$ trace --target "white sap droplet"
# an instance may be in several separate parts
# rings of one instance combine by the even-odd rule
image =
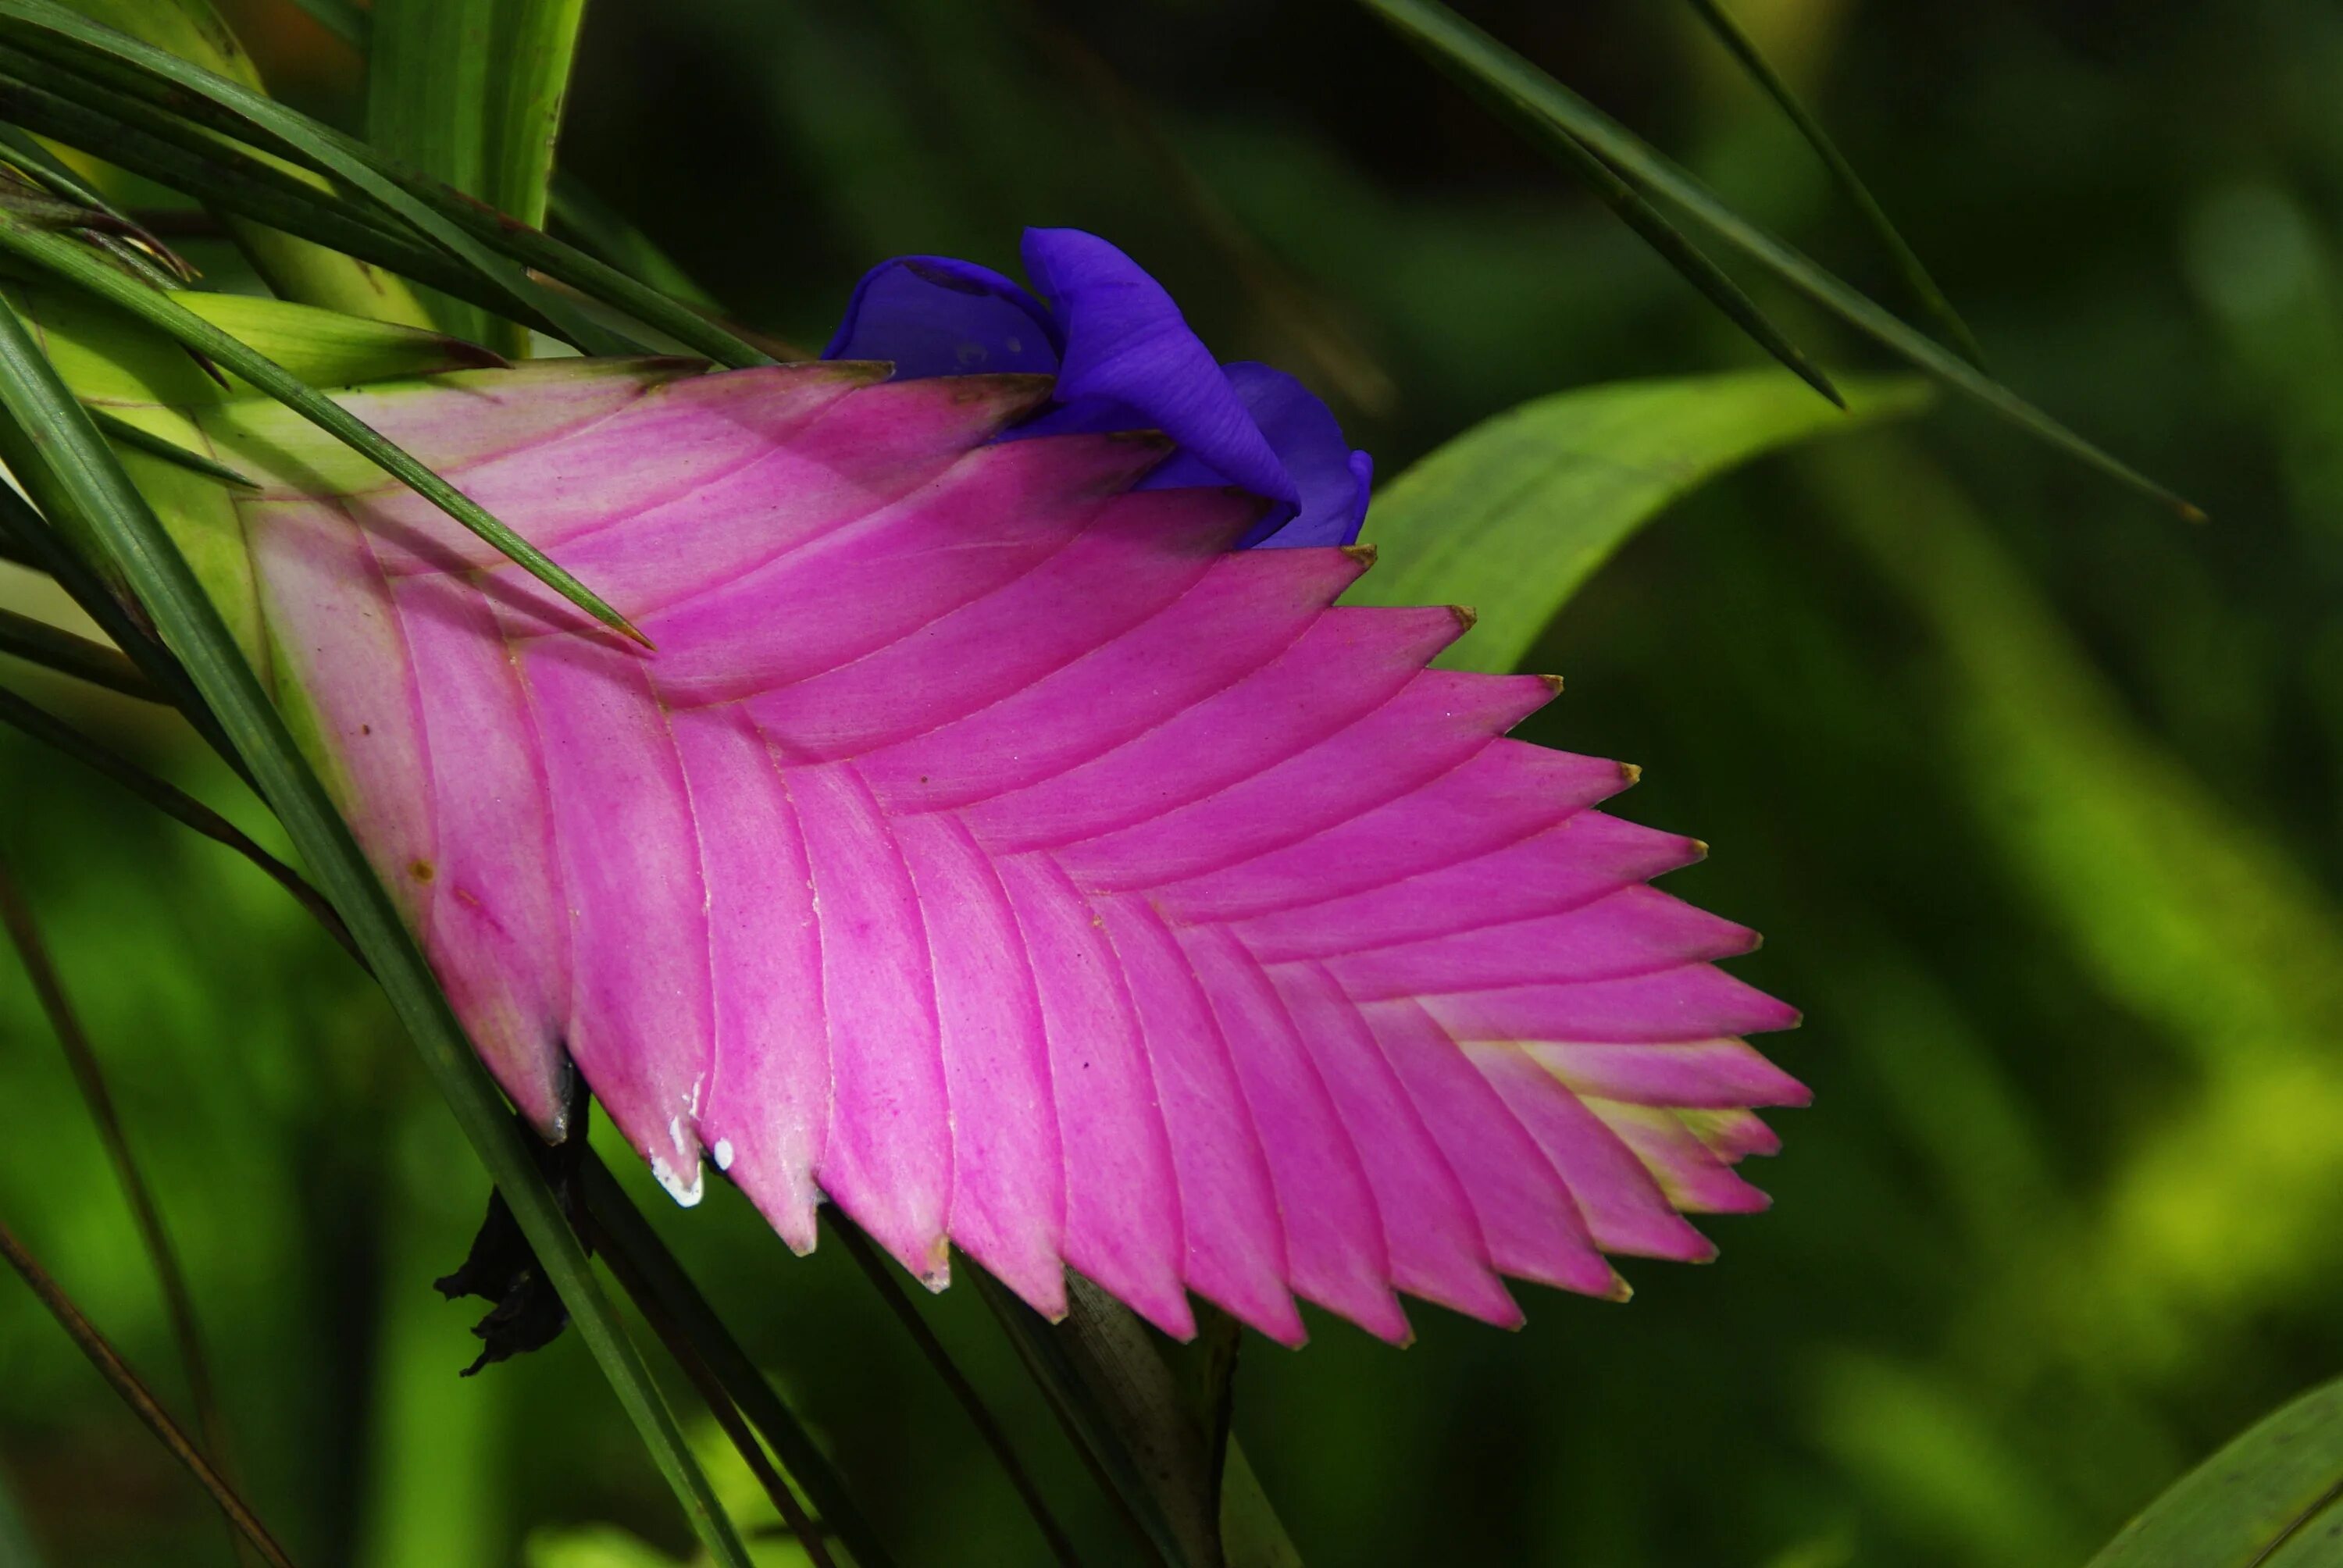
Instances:
[[[662,1155],[648,1154],[649,1164],[655,1178],[679,1205],[685,1207],[696,1206],[703,1195],[702,1171],[697,1161],[692,1164],[687,1179],[670,1168]]]
[[[719,1139],[713,1147],[713,1159],[719,1171],[729,1171],[734,1157],[734,1150],[729,1139]]]

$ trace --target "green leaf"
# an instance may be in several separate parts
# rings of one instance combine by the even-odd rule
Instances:
[[[429,324],[422,305],[405,286],[351,256],[256,224],[230,222],[229,233],[271,288],[281,296],[348,312],[419,326]],[[208,0],[75,0],[75,9],[96,22],[259,95],[265,91],[255,65]]]
[[[1916,307],[1936,323],[1939,336],[1972,364],[1983,368],[1983,348],[1926,268],[1815,115],[1764,56],[1755,42],[1718,0],[1689,0],[1693,6],[1724,45],[1785,114],[1807,142],[1845,198],[1857,211],[1898,273]]]
[[[627,353],[640,347],[602,326],[561,293],[534,282],[516,261],[607,304],[719,363],[735,367],[770,363],[773,357],[625,274],[265,96],[107,30],[91,26],[51,0],[0,0],[0,33],[50,65],[41,85],[103,108],[112,94],[126,94],[187,121],[187,149],[201,152],[210,132],[226,132],[341,179],[455,256],[506,301],[498,309],[521,320],[542,316],[557,334],[588,353]]]
[[[40,84],[71,98],[82,85],[96,85],[97,107],[110,89],[189,116],[188,146],[196,149],[216,131],[260,137],[266,148],[348,183],[476,270],[513,305],[551,319],[567,339],[588,354],[625,353],[639,347],[592,319],[569,301],[529,279],[519,266],[414,194],[387,172],[388,161],[365,145],[285,107],[243,83],[205,69],[123,34],[90,23],[50,0],[0,0],[0,32],[52,66]],[[407,177],[429,187],[437,185],[405,170]]]
[[[45,511],[69,511],[105,548],[194,682],[348,929],[600,1367],[710,1554],[721,1568],[749,1568],[745,1551],[596,1278],[573,1230],[406,928],[202,587],[98,434],[37,350],[13,309],[0,306],[0,458]]]
[[[2089,1568],[2328,1568],[2343,1559],[2343,1379],[2301,1396],[2249,1429],[2160,1496],[2093,1559]]]
[[[1218,1561],[1216,1536],[1199,1530],[1195,1520],[1174,1521],[1165,1510],[1111,1402],[1102,1396],[1069,1342],[1046,1320],[981,1269],[969,1271],[983,1300],[1001,1323],[1019,1356],[1108,1497],[1116,1503],[1134,1534],[1151,1549],[1150,1556],[1166,1568],[1209,1568]],[[1079,1281],[1069,1275],[1070,1291]]]
[[[1855,383],[1845,415],[1824,406],[1769,371],[1600,385],[1549,396],[1494,417],[1443,446],[1378,490],[1365,533],[1381,553],[1381,563],[1352,590],[1356,601],[1387,604],[1453,603],[1474,608],[1479,623],[1439,661],[1450,667],[1511,671],[1577,588],[1639,528],[1676,498],[1733,466],[1780,446],[1909,413],[1926,403],[1926,388],[1914,382]]]
[[[494,85],[494,122],[486,163],[484,197],[493,206],[533,227],[543,228],[548,212],[555,148],[584,10],[584,0],[504,0],[499,8],[501,69]]]
[[[30,79],[49,75],[49,66],[22,51],[0,46],[0,115],[31,130],[186,194],[231,222],[240,215],[476,304],[515,312],[529,325],[558,337],[552,322],[511,304],[501,292],[441,250],[427,246],[378,210],[315,188],[280,165],[213,136],[190,137],[184,122],[139,100],[81,84],[81,102],[52,93]]]
[[[1836,387],[1730,277],[1654,208],[1639,190],[1579,137],[1551,121],[1531,120],[1525,125],[1592,192],[1681,276],[1765,351],[1834,405],[1844,406]],[[1509,101],[1483,76],[1461,77],[1464,85],[1503,114]]]
[[[81,680],[143,700],[162,703],[170,701],[128,658],[116,649],[25,615],[0,607],[0,651]]]
[[[5,1259],[122,1400],[210,1495],[232,1525],[271,1568],[292,1568],[292,1563],[252,1511],[171,1417],[152,1392],[65,1292],[5,1226],[0,1223],[0,1259]]]
[[[1442,68],[1503,106],[1509,117],[1552,146],[1554,130],[1575,138],[1647,190],[1671,202],[1787,285],[1905,358],[2041,439],[2193,519],[2203,516],[2194,506],[2115,458],[1872,301],[1784,242],[1745,219],[1688,173],[1579,95],[1435,0],[1360,0]]]
[[[334,910],[304,879],[201,801],[105,748],[15,693],[0,687],[0,720],[108,779],[193,830],[240,854],[293,895],[354,957],[359,957]]]
[[[369,459],[494,547],[558,594],[617,631],[639,642],[643,638],[626,619],[558,565],[399,447],[278,365],[204,319],[176,298],[117,272],[73,242],[32,230],[0,217],[0,248],[121,308],[194,351],[227,368]]]
[[[5,860],[0,860],[0,918],[65,1057],[128,1207],[160,1292],[210,1463],[225,1477],[231,1477],[229,1434],[196,1313],[193,1294],[151,1187],[138,1166],[96,1050],[71,1001],[32,907]]]
[[[588,1211],[611,1250],[621,1251],[665,1314],[674,1320],[742,1414],[757,1428],[828,1526],[852,1553],[860,1568],[890,1568],[892,1559],[818,1443],[755,1364],[600,1159],[590,1148],[585,1154],[581,1171]]]
[[[960,1406],[1018,1494],[1056,1560],[1066,1568],[1079,1568],[1079,1557],[1006,1433],[973,1384],[920,1312],[891,1270],[892,1265],[853,1221],[833,1211],[832,1231]]]
[[[87,409],[93,423],[111,440],[157,457],[192,472],[235,487],[256,490],[256,483],[237,471],[200,454],[193,452],[163,437],[95,405]]]

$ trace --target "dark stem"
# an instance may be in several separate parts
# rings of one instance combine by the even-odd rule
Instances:
[[[0,1222],[0,1256],[6,1260],[117,1394],[206,1491],[229,1522],[272,1568],[293,1568],[292,1561],[239,1496],[172,1418],[138,1377],[9,1230]]]
[[[1080,1568],[1080,1557],[1010,1440],[970,1381],[965,1375],[888,1267],[888,1263],[860,1229],[842,1214],[831,1211],[832,1231],[956,1399],[1020,1495],[1056,1560],[1068,1568]]]
[[[815,1522],[807,1513],[785,1479],[775,1469],[763,1446],[724,1387],[678,1322],[665,1310],[658,1297],[619,1249],[608,1244],[608,1237],[597,1236],[606,1266],[685,1373],[806,1553],[814,1568],[836,1568]]]

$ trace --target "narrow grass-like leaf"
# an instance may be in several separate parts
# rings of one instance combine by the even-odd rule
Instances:
[[[1554,129],[1574,138],[1652,192],[1673,203],[1786,284],[1904,357],[2051,445],[2192,519],[2202,518],[2198,508],[2097,447],[1840,280],[1800,252],[1742,217],[1692,176],[1582,97],[1435,0],[1358,0],[1450,74],[1503,106],[1509,117],[1552,146]]]
[[[920,1350],[923,1357],[957,1400],[1024,1503],[1029,1513],[1059,1563],[1076,1568],[1081,1559],[1010,1440],[975,1387],[921,1315],[878,1250],[851,1221],[832,1210],[832,1231]]]
[[[893,1561],[820,1448],[754,1363],[595,1152],[587,1151],[580,1172],[587,1206],[608,1252],[621,1256],[669,1318],[674,1320],[734,1403],[755,1426],[820,1515],[822,1523],[850,1550],[860,1568],[890,1568]]]
[[[205,704],[180,662],[155,638],[150,629],[134,619],[96,572],[67,546],[13,487],[0,483],[0,528],[24,563],[51,577],[168,699],[248,784],[252,775]]]
[[[597,1232],[604,1262],[699,1392],[710,1413],[801,1546],[812,1568],[836,1568],[818,1525],[809,1516],[725,1388],[679,1322],[672,1316],[623,1250],[607,1245],[608,1238]]]
[[[1198,1555],[1192,1541],[1167,1517],[1135,1454],[1117,1426],[1114,1413],[1105,1405],[1051,1324],[984,1270],[970,1270],[980,1292],[1103,1491],[1114,1502],[1136,1537],[1165,1568],[1212,1568],[1216,1554]]]
[[[1896,270],[1915,305],[1935,323],[1940,337],[1972,364],[1983,369],[1984,355],[1980,345],[1928,270],[1812,111],[1767,61],[1755,41],[1726,9],[1722,0],[1688,0],[1723,45],[1784,112],[1809,145],[1849,204],[1855,208]]]
[[[547,216],[557,137],[584,11],[584,0],[505,0],[499,11],[501,66],[495,83],[495,112],[487,155],[483,196],[495,206],[533,226],[542,228]]]
[[[88,420],[36,349],[13,308],[0,307],[0,457],[42,506],[78,512],[82,526],[105,547],[249,767],[265,798],[322,882],[473,1146],[507,1201],[579,1332],[709,1552],[721,1568],[749,1568],[746,1553],[652,1380],[592,1273],[586,1253],[398,914],[186,563]]]
[[[514,263],[515,259],[612,307],[719,362],[734,367],[771,362],[771,357],[628,276],[276,102],[83,19],[47,0],[0,0],[0,30],[57,68],[44,84],[71,96],[79,79],[122,91],[241,136],[342,180],[386,207],[481,274],[506,299],[555,321],[559,335],[588,353],[634,353],[640,347],[600,326],[557,292],[535,284]]]
[[[255,481],[215,459],[192,451],[95,406],[87,409],[94,424],[108,438],[222,483],[246,489],[258,488]]]
[[[2343,1380],[2302,1395],[2247,1430],[2156,1500],[2091,1561],[2090,1568],[2314,1568],[2337,1562],[2337,1540],[2343,1528]]]
[[[205,804],[101,745],[13,691],[0,689],[0,720],[106,777],[191,829],[242,855],[291,893],[352,956],[364,962],[334,909],[301,876]]]
[[[1524,125],[1601,201],[1687,282],[1762,348],[1834,405],[1844,407],[1844,400],[1831,381],[1717,265],[1673,226],[1631,183],[1578,136],[1550,120],[1531,120]],[[1509,102],[1481,77],[1461,77],[1466,85],[1502,111]]]
[[[1499,671],[1513,670],[1575,590],[1636,530],[1674,500],[1731,467],[1767,451],[1815,437],[1861,428],[1924,406],[1929,388],[1918,381],[1852,383],[1850,415],[1835,414],[1767,370],[1608,384],[1554,394],[1500,414],[1444,444],[1380,488],[1366,529],[1382,563],[1353,589],[1353,601],[1387,604],[1450,603],[1471,606],[1479,615],[1474,631],[1441,656],[1442,665]]]
[[[645,641],[628,621],[556,563],[413,457],[297,377],[163,293],[120,274],[71,242],[26,228],[0,216],[0,248],[55,276],[121,308],[234,373],[359,452],[481,538],[565,598],[633,641]]]
[[[116,649],[18,612],[0,608],[0,651],[70,677],[139,699],[168,705],[172,699],[151,683],[137,665]]]
[[[106,1381],[184,1467],[197,1480],[231,1523],[273,1568],[292,1568],[291,1560],[246,1504],[125,1362],[5,1224],[0,1222],[0,1256],[7,1261]]]
[[[494,202],[484,177],[502,76],[508,67],[498,37],[499,0],[380,0],[372,28],[373,50],[367,61],[365,133],[367,145],[458,189]],[[453,332],[489,342],[496,332],[479,310],[454,300],[434,301],[434,316]],[[520,329],[500,323],[511,336],[496,339],[509,350],[520,347]]]
[[[720,309],[720,303],[636,224],[568,173],[557,168],[551,183],[549,206],[551,216],[582,242],[586,251],[670,297],[706,310]]]
[[[32,908],[5,860],[0,860],[0,923],[5,925],[36,998],[65,1055],[77,1088],[129,1207],[142,1244],[156,1275],[211,1463],[225,1474],[230,1468],[228,1435],[197,1321],[192,1293],[151,1189],[139,1169],[95,1047],[82,1025],[52,959]]]
[[[84,78],[192,116],[213,130],[260,140],[272,151],[344,181],[376,201],[474,269],[514,305],[542,315],[558,324],[562,336],[587,353],[627,353],[640,347],[600,325],[558,296],[533,283],[517,265],[417,197],[384,172],[387,161],[363,145],[275,102],[260,92],[85,18],[48,0],[0,0],[0,30],[52,66],[42,83],[70,97],[76,80]]]
[[[140,101],[83,84],[80,97],[105,101],[105,107],[63,96],[25,77],[47,74],[47,66],[18,51],[0,46],[0,116],[190,196],[215,211],[251,218],[261,225],[337,250],[471,303],[500,310],[554,337],[559,328],[540,313],[524,308],[445,252],[417,240],[378,210],[309,186],[277,166],[214,138],[188,144],[157,133],[156,126],[183,131],[180,122]]]

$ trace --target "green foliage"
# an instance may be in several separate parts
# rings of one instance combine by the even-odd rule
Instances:
[[[2092,1560],[2091,1568],[2316,1568],[2343,1557],[2343,1382],[2305,1394],[2260,1422],[2196,1469],[2156,1502]]]
[[[1381,551],[1379,568],[1363,579],[1353,598],[1381,604],[1452,603],[1472,607],[1479,618],[1472,633],[1439,661],[1453,667],[1511,671],[1582,585],[1642,526],[1672,502],[1718,474],[1767,450],[1910,412],[1926,401],[1921,387],[1893,383],[1853,387],[1845,412],[1822,406],[1772,374],[1748,374],[1592,387],[1538,399],[1495,417],[1441,447],[1380,489],[1366,536]]]
[[[1875,430],[1682,499],[1667,528],[1635,531],[1695,471],[1853,423],[1775,371],[1686,408],[1615,409],[1570,450],[1635,456],[1615,473],[1475,444],[1615,384],[1740,349],[1602,214],[1554,200],[1550,186],[1388,39],[1339,13],[1224,0],[1023,12],[946,0],[597,5],[563,163],[609,199],[574,236],[668,289],[699,277],[739,316],[818,345],[859,268],[884,255],[945,252],[1006,264],[1024,220],[1079,222],[1157,268],[1210,341],[1304,371],[1387,473],[1364,590],[1475,602],[1483,623],[1458,651],[1571,676],[1535,738],[1647,764],[1618,809],[1715,840],[1686,894],[1764,926],[1773,939],[1742,970],[1809,1009],[1789,1065],[1815,1084],[1760,1221],[1723,1221],[1710,1271],[1634,1270],[1624,1312],[1523,1292],[1533,1324],[1518,1337],[1422,1316],[1404,1356],[1315,1323],[1302,1354],[1244,1357],[1221,1536],[1237,1561],[1241,1499],[1267,1496],[1315,1560],[1966,1566],[2073,1562],[2281,1392],[2329,1376],[2338,1357],[2336,890],[2343,882],[2331,9],[2307,0],[2097,19],[2088,7],[1965,13],[1783,0],[1735,6],[1779,83],[1855,148],[2012,384],[2208,500],[2225,526],[2195,533],[2141,515],[1979,421],[1882,443]],[[120,1056],[124,1117],[166,1201],[221,1360],[253,1496],[305,1562],[677,1564],[692,1550],[653,1467],[628,1447],[579,1338],[469,1382],[464,1315],[426,1284],[461,1254],[481,1193],[395,1019],[277,885],[0,735],[0,768],[19,827],[7,831],[94,1030]],[[765,341],[663,307],[543,236],[502,233],[417,172],[333,140],[365,91],[337,45],[300,43],[279,10],[238,6],[268,76],[317,118],[261,109],[143,57],[60,47],[40,7],[0,6],[0,112],[75,150],[76,178],[150,216],[171,191],[211,203],[245,250],[179,244],[221,287],[324,286],[269,260],[245,219],[316,243],[544,331],[672,340],[751,364]],[[1843,321],[1921,352],[1768,236],[1858,259],[1876,242],[1830,210],[1831,186],[1771,107],[1664,8],[1478,8],[1520,54],[1483,55],[1633,186],[1756,258],[1752,291],[1835,366]],[[801,1261],[722,1191],[670,1228],[712,1313],[730,1327],[739,1385],[770,1385],[779,1430],[851,1479],[905,1562],[971,1561],[1024,1548],[1022,1507],[949,1398],[832,1246]],[[0,1462],[54,1562],[188,1562],[222,1550],[198,1496],[106,1401],[26,1302],[0,1292]],[[0,1195],[142,1367],[174,1360],[150,1279],[62,1067],[0,1050]],[[1092,1562],[1141,1551],[964,1288],[920,1304]],[[217,803],[237,831],[291,856],[283,830],[178,729],[106,693],[22,670],[24,689],[112,752]],[[752,1478],[706,1422],[682,1422],[752,1561],[790,1562]],[[1733,208],[1520,63],[1538,60],[1684,151]],[[209,291],[176,298],[312,384],[365,379],[292,358]],[[147,680],[184,691],[186,677],[115,608],[104,630]],[[132,450],[116,453],[149,499],[219,482]],[[63,621],[69,598],[10,568],[5,608]],[[0,1036],[39,1039],[23,989],[0,982]],[[192,358],[173,366],[189,400],[227,396]],[[1435,554],[1475,500],[1482,548]],[[54,358],[61,298],[27,305]],[[1822,299],[1820,317],[1779,313],[1783,288]]]

